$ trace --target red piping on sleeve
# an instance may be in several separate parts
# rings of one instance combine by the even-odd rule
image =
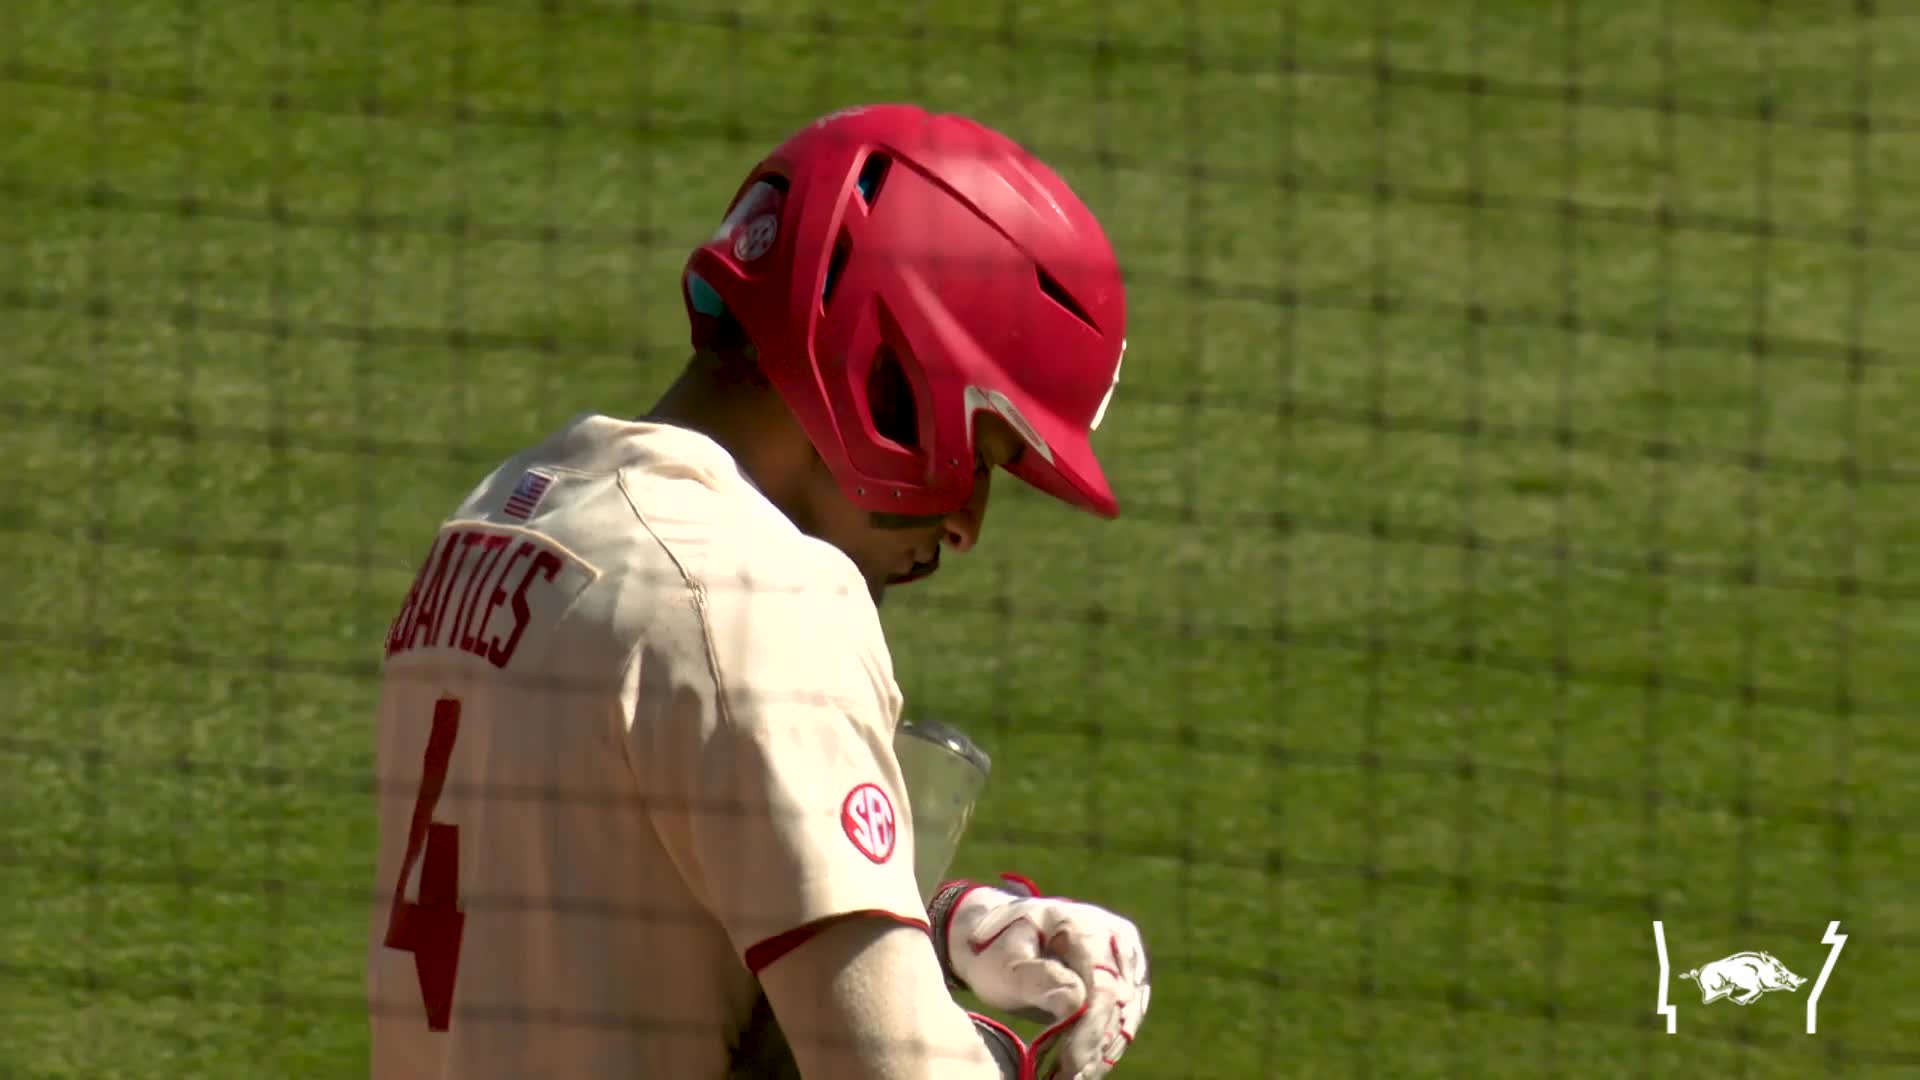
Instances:
[[[745,965],[756,976],[766,968],[834,924],[853,918],[877,917],[930,933],[929,924],[923,919],[907,918],[885,910],[869,909],[830,916],[765,939],[749,947],[744,954]]]

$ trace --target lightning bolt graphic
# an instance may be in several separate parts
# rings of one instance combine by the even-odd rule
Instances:
[[[1659,983],[1656,1012],[1666,1018],[1666,1030],[1668,1034],[1676,1033],[1677,1009],[1669,1002],[1670,966],[1664,934],[1663,922],[1657,920],[1652,922],[1659,966]],[[1823,982],[1825,973],[1821,975]]]
[[[1829,977],[1849,936],[1839,932],[1840,921],[1830,921],[1821,943],[1832,946],[1807,1001],[1806,1015],[1807,1019],[1806,1030],[1808,1034],[1816,1034],[1818,1002]]]

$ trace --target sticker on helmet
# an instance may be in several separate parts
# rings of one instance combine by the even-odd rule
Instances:
[[[732,249],[735,258],[743,262],[752,261],[766,254],[773,246],[778,233],[778,216],[772,213],[766,213],[754,219],[735,237]]]
[[[772,215],[777,218],[784,200],[780,189],[764,180],[754,183],[730,209],[711,237],[709,243],[720,243],[733,239],[744,223],[757,222],[760,217]]]
[[[823,129],[835,122],[857,116],[870,111],[872,106],[856,105],[823,115],[813,122],[814,129]]]
[[[893,853],[896,839],[896,818],[892,803],[885,791],[871,783],[863,783],[853,788],[843,803],[841,820],[844,831],[856,849],[873,863],[882,864],[888,861]]]

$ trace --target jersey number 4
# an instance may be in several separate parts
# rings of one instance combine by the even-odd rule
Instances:
[[[412,813],[406,853],[395,888],[385,946],[412,953],[430,1030],[448,1031],[464,918],[458,907],[458,826],[431,820],[446,779],[462,710],[458,699],[444,698],[436,701],[428,744],[424,755],[421,784]],[[404,898],[417,862],[420,866],[417,902]]]

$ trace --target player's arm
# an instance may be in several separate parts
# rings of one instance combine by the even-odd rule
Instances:
[[[951,998],[925,931],[878,916],[853,916],[827,922],[809,939],[762,970],[759,977],[803,1079],[815,1080],[1020,1080],[1020,1048],[1003,1032],[979,1023]]]
[[[644,809],[689,890],[731,940],[746,968],[761,980],[785,1038],[808,1046],[794,1054],[807,1080],[857,1076],[905,1080],[996,1080],[1001,1074],[964,1010],[952,1000],[927,933],[927,913],[915,877],[910,803],[892,742],[895,702],[873,607],[855,578],[845,583],[860,607],[807,588],[712,589],[682,615],[704,619],[703,634],[673,635],[629,666],[629,759],[644,792]]]

